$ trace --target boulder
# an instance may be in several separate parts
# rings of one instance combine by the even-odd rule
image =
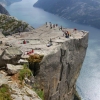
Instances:
[[[28,61],[23,59],[21,59],[17,62],[22,65],[27,64],[28,64]]]
[[[21,57],[22,53],[18,48],[14,47],[7,47],[9,48],[5,49],[2,55],[2,59],[5,60],[9,60],[19,57]],[[17,60],[17,59],[16,58],[16,60]]]
[[[16,74],[19,70],[23,69],[23,66],[21,65],[17,65],[7,64],[7,72],[9,75]]]
[[[22,51],[15,47],[7,47],[9,48],[4,48],[4,50],[1,50],[0,48],[0,68],[4,67],[5,66],[7,65],[5,64],[11,64],[16,65],[17,64],[19,59],[21,58],[22,52]]]
[[[8,82],[9,77],[5,77],[5,75],[0,72],[0,86]]]

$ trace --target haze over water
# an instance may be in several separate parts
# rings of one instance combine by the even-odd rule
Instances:
[[[61,18],[57,16],[44,11],[44,10],[38,8],[34,8],[33,5],[37,0],[22,0],[21,2],[17,2],[5,8],[9,11],[10,15],[15,17],[19,19],[27,22],[31,25],[36,28],[42,25],[46,22],[49,22],[56,23],[63,26],[64,27],[72,28],[76,28],[80,30],[84,30],[89,31],[89,43],[87,52],[85,60],[81,70],[80,75],[78,79],[76,84],[77,88],[78,91],[82,98],[82,100],[100,100],[100,56],[99,58],[100,54],[100,29],[97,29],[89,26],[77,24],[65,19]]]

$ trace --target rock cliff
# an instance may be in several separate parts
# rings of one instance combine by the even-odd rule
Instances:
[[[38,75],[36,75],[36,81],[44,91],[45,96],[45,100],[74,100],[75,86],[76,81],[79,75],[82,65],[83,62],[85,57],[86,51],[87,45],[88,47],[87,41],[88,43],[88,34],[85,35],[85,36],[81,38],[77,38],[71,39],[67,41],[61,43],[61,45],[50,53],[48,54],[50,55],[45,56],[43,60],[40,64],[40,70]],[[49,49],[51,49],[50,47]]]
[[[15,64],[16,65],[18,63],[18,60],[20,60],[22,53],[20,50],[18,50],[18,48],[15,47],[7,47],[8,46],[4,47],[4,46],[2,46],[0,47],[0,53],[2,54],[0,55],[0,67],[5,67],[7,63]],[[3,50],[3,49],[5,49]],[[4,48],[3,47],[4,47]]]
[[[9,15],[8,11],[0,4],[0,13],[3,14]]]
[[[21,57],[22,59],[26,59],[33,55],[31,60],[33,60],[32,63],[29,63],[29,67],[32,71],[34,76],[35,76],[34,81],[34,85],[33,83],[34,88],[37,88],[43,91],[44,93],[44,100],[75,100],[75,84],[80,72],[85,56],[87,47],[88,47],[88,32],[82,30],[63,28],[65,27],[59,27],[57,24],[47,23],[44,25],[30,32],[24,32],[20,35],[18,34],[14,34],[5,38],[2,38],[2,40],[3,44],[5,40],[10,44],[15,47],[22,51],[22,52],[23,53]],[[12,56],[10,57],[9,56],[7,50],[6,52],[3,56],[3,59],[6,55],[9,59],[10,58],[15,57],[14,54],[18,55],[21,54],[21,52],[17,52],[13,53],[14,51],[8,49]],[[43,57],[43,59],[40,58]],[[43,56],[38,56],[41,55]],[[7,39],[8,37],[8,41]]]
[[[49,12],[60,16],[75,22],[78,23],[89,25],[91,25],[92,26],[100,29],[100,13],[99,15],[100,9],[100,1],[98,0],[51,0],[53,1],[49,0],[38,0],[34,6],[37,7],[44,9],[44,10]]]
[[[23,35],[26,41],[30,41],[28,43],[19,45],[20,49],[24,48],[23,49],[24,54],[23,57],[26,55],[27,56],[31,54],[37,53],[41,55],[45,55],[40,63],[34,63],[33,65],[29,66],[33,72],[37,72],[35,74],[33,73],[35,77],[35,84],[37,84],[38,88],[39,88],[44,91],[45,99],[46,100],[73,100],[74,98],[75,88],[75,84],[80,72],[85,56],[87,47],[88,45],[88,32],[80,30],[75,29],[62,28],[62,29],[58,26],[56,26],[52,24],[47,23],[47,25],[45,25],[39,28],[34,30],[33,32],[29,32],[28,35],[25,33],[23,33]],[[65,32],[69,32],[70,36],[66,38],[65,33]],[[35,50],[34,51],[34,53],[31,53],[31,49]],[[19,42],[21,41],[19,37]],[[16,42],[17,44],[17,41]],[[37,57],[36,58],[37,60]]]

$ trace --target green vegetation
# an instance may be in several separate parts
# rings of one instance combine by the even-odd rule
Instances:
[[[31,71],[27,66],[26,64],[25,64],[23,69],[21,71],[20,69],[19,76],[18,77],[21,82],[23,81],[25,77],[26,77],[30,78],[28,77],[32,76],[32,72]],[[44,100],[44,91],[40,89],[40,86],[35,84],[33,84],[33,89],[42,100]],[[9,99],[7,99],[7,100],[11,100]],[[0,100],[1,100],[1,99],[0,98]],[[6,100],[6,99],[5,99],[5,100]]]
[[[44,100],[44,93],[43,89],[40,89],[40,85],[38,84],[33,84],[33,89],[38,95],[42,100]]]
[[[20,70],[19,75],[19,80],[22,81],[23,81],[25,77],[29,77],[28,78],[33,75],[32,74],[31,70],[26,66],[28,65],[24,65],[24,68]]]
[[[35,90],[35,91],[42,100],[44,100],[44,91],[40,89],[39,89]]]
[[[13,100],[11,97],[10,89],[8,85],[4,84],[1,86],[0,87],[0,100]]]
[[[13,17],[2,14],[1,16],[0,14],[0,29],[2,29],[2,32],[5,36],[8,35],[19,32],[20,28],[22,30],[20,31],[25,31],[25,30],[28,26],[28,24],[24,22],[18,20]]]

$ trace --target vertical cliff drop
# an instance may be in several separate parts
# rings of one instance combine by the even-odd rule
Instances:
[[[80,72],[85,56],[87,47],[88,45],[88,32],[84,31],[81,31],[77,30],[73,31],[73,29],[63,29],[64,31],[68,30],[71,34],[71,37],[67,38],[66,38],[62,36],[63,32],[61,30],[60,33],[61,37],[57,37],[57,34],[59,34],[59,30],[58,32],[55,28],[54,31],[48,33],[47,36],[49,33],[49,38],[53,36],[54,37],[52,40],[54,44],[52,46],[48,47],[49,49],[44,53],[46,53],[44,57],[44,58],[40,64],[40,69],[39,74],[37,74],[35,78],[36,78],[36,83],[40,85],[40,88],[44,91],[45,97],[45,99],[43,100],[73,100],[74,98],[75,88],[75,84]],[[42,34],[41,37],[42,39]],[[55,45],[56,42],[56,47]]]

